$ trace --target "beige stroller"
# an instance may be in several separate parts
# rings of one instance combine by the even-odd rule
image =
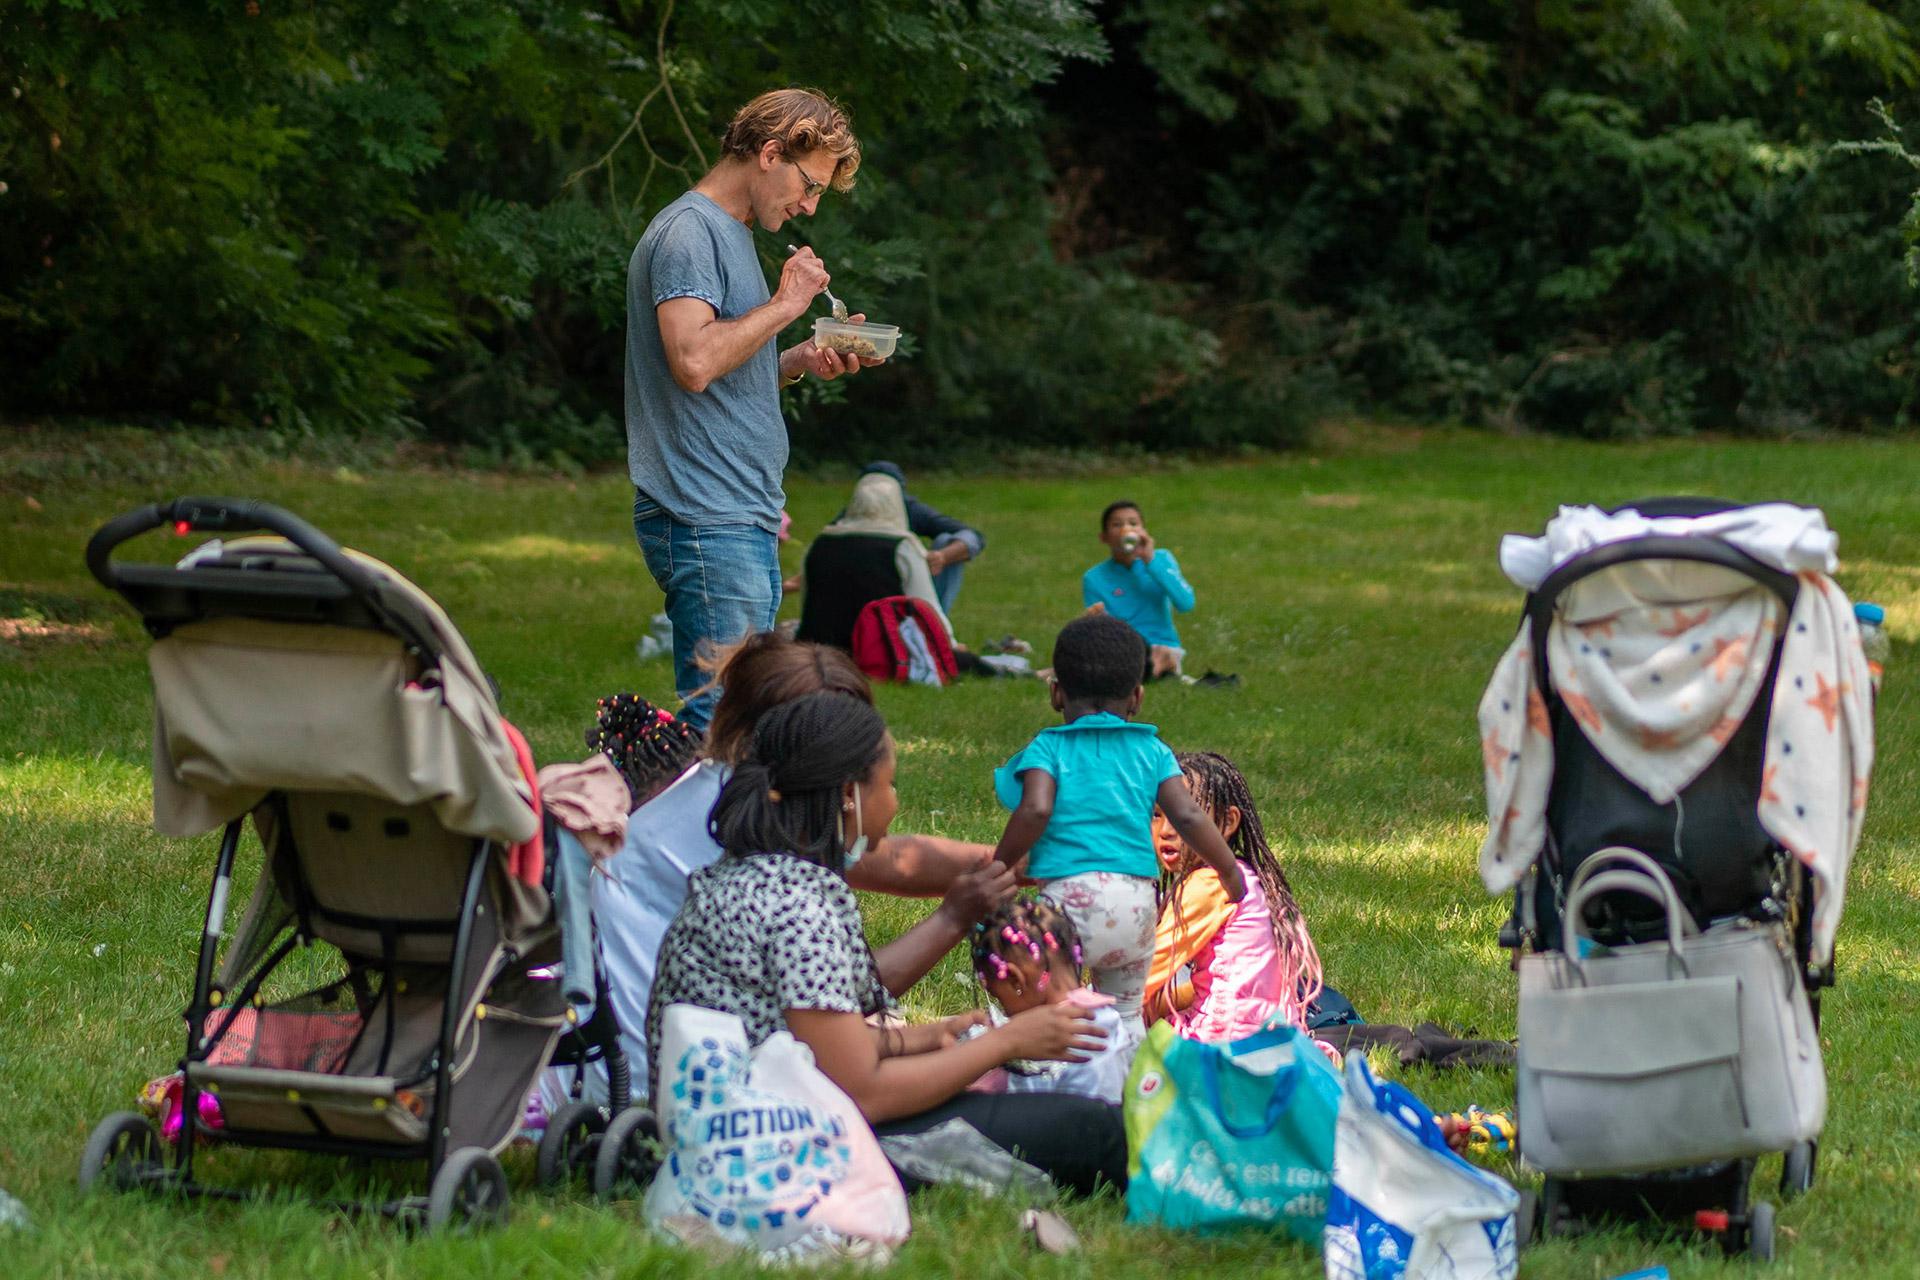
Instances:
[[[497,1156],[517,1131],[526,1094],[565,1026],[565,1000],[543,968],[559,954],[550,904],[528,852],[513,849],[536,834],[540,819],[487,678],[444,612],[423,592],[384,564],[338,546],[303,520],[260,502],[186,497],[123,515],[99,529],[86,548],[90,570],[135,607],[153,638],[155,827],[166,835],[193,836],[223,830],[193,983],[171,1168],[161,1133],[134,1111],[108,1116],[88,1140],[79,1180],[235,1197],[239,1192],[194,1181],[195,1146],[202,1142],[427,1161],[430,1193],[378,1205],[379,1211],[429,1223],[505,1220],[508,1188]],[[272,533],[200,546],[175,566],[112,563],[115,546],[163,525],[179,533]],[[222,950],[231,887],[248,817],[265,856],[255,891]]]

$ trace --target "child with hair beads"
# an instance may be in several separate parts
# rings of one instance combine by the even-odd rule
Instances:
[[[589,750],[604,753],[619,771],[630,791],[629,813],[657,795],[695,764],[704,738],[696,729],[636,693],[622,693],[599,699],[596,705],[596,722],[584,735]]]
[[[1212,867],[1229,902],[1247,892],[1239,865],[1220,831],[1190,796],[1173,753],[1159,739],[1154,726],[1133,721],[1140,708],[1147,645],[1134,628],[1114,617],[1089,613],[1064,626],[1054,647],[1051,703],[1064,722],[1044,730],[994,774],[997,798],[1012,812],[993,856],[1011,866],[1027,860],[1027,873],[1078,927],[1094,989],[1113,998],[1120,1018],[1136,1025],[1153,950],[1158,872],[1150,826],[1156,805],[1200,859]]]
[[[1007,1018],[1042,1005],[1068,1003],[1087,1010],[1108,1037],[1105,1047],[1079,1062],[1008,1062],[971,1086],[977,1091],[995,1093],[1062,1093],[1079,1095],[1118,1105],[1140,1038],[1136,1028],[1121,1018],[1112,999],[1081,984],[1082,947],[1070,918],[1048,899],[1021,898],[1005,903],[973,927],[971,938],[972,961],[978,981]]]
[[[1322,966],[1300,909],[1267,839],[1244,776],[1229,760],[1211,751],[1179,754],[1185,787],[1249,873],[1245,897],[1231,902],[1214,868],[1203,862],[1163,811],[1153,815],[1155,848],[1170,877],[1158,925],[1152,966],[1146,983],[1146,1010],[1149,1021],[1168,1019],[1183,1038],[1228,1042],[1254,1033],[1276,1014],[1305,1031],[1307,1009],[1322,989]]]
[[[635,693],[618,693],[596,701],[596,722],[584,735],[591,755],[583,761],[548,764],[537,772],[542,809],[576,837],[595,863],[603,865],[621,849],[630,813],[683,775],[696,761],[702,739],[689,726]],[[550,885],[554,871],[549,858],[545,875]]]

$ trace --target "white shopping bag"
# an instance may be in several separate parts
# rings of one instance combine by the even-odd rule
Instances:
[[[1512,1280],[1518,1270],[1515,1215],[1518,1193],[1499,1176],[1474,1166],[1449,1150],[1433,1113],[1404,1087],[1375,1080],[1362,1053],[1347,1054],[1344,1095],[1337,1121],[1333,1183],[1324,1235],[1325,1273],[1329,1280]]]
[[[693,1215],[729,1243],[793,1255],[855,1239],[891,1246],[907,1238],[909,1222],[904,1192],[871,1130],[852,1101],[817,1068],[809,1049],[781,1031],[749,1054],[743,1023],[731,1014],[676,1003],[665,1011],[660,1056],[659,1115],[666,1156],[645,1201],[645,1217],[655,1225]]]

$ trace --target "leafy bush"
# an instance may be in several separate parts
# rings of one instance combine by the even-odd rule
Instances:
[[[1871,161],[1830,151],[1861,132],[1863,103],[1913,84],[1920,1],[1670,0],[1602,7],[1456,0],[1133,0],[1097,8],[1092,0],[851,0],[796,15],[784,0],[417,0],[409,5],[22,0],[0,11],[0,412],[207,420],[265,430],[420,435],[489,459],[572,467],[621,459],[626,265],[646,221],[710,166],[730,111],[772,84],[823,83],[851,106],[868,155],[856,191],[761,246],[770,273],[792,238],[818,247],[843,298],[909,333],[894,366],[854,387],[807,385],[788,398],[802,456],[1014,442],[1036,446],[1202,448],[1293,443],[1317,416],[1343,408],[1608,436],[1732,428],[1903,427],[1916,397],[1915,312],[1898,264],[1904,196]],[[1920,213],[1906,213],[1910,259],[1920,261]]]

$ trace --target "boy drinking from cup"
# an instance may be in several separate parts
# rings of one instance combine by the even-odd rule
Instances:
[[[1111,502],[1102,513],[1100,540],[1109,548],[1109,557],[1083,574],[1083,603],[1089,610],[1109,613],[1133,627],[1149,645],[1143,681],[1181,674],[1184,649],[1171,615],[1193,610],[1195,591],[1182,575],[1173,553],[1158,547],[1145,527],[1140,507],[1129,499]]]

